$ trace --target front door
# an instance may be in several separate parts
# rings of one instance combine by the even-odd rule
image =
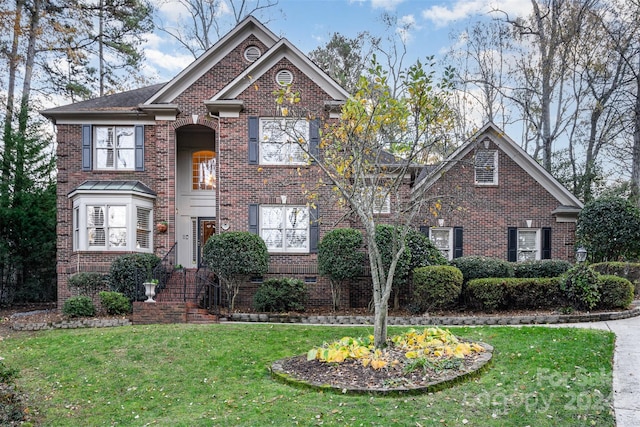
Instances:
[[[199,256],[198,258],[200,263],[202,259],[202,250],[208,239],[216,233],[216,220],[209,218],[198,218],[198,226],[199,230],[198,235],[198,252]]]

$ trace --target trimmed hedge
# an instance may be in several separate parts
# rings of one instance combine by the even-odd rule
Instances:
[[[570,262],[562,260],[538,260],[533,261],[513,263],[514,276],[518,278],[540,278],[557,277],[567,272],[572,266]]]
[[[600,309],[625,309],[629,307],[633,301],[634,297],[634,286],[630,281],[624,278],[612,275],[600,275],[599,282],[600,299],[596,307]]]
[[[634,295],[638,298],[640,291],[640,263],[622,262],[604,262],[600,263],[590,264],[590,267],[599,273],[605,275],[613,275],[627,279],[634,285]]]
[[[488,311],[503,309],[551,309],[566,306],[566,300],[560,287],[562,279],[556,278],[498,278],[474,279],[467,284],[466,299],[472,307]]]
[[[95,307],[93,303],[92,299],[86,296],[75,296],[66,300],[63,306],[63,314],[64,314],[70,317],[90,317],[95,315]]]
[[[465,283],[475,279],[486,278],[508,278],[514,276],[514,269],[512,263],[501,259],[476,256],[454,258],[450,263],[461,271],[463,275]]]
[[[109,278],[110,290],[124,294],[130,301],[145,300],[142,284],[145,280],[150,279],[154,268],[159,264],[161,260],[157,255],[149,254],[137,253],[124,255],[117,258],[113,261],[110,268]]]
[[[300,279],[281,278],[279,279],[269,279],[264,281],[259,287],[254,296],[254,307],[257,311],[270,312],[304,311],[306,302],[308,297],[305,283]]]
[[[419,312],[425,312],[432,309],[440,309],[449,308],[455,305],[461,293],[463,280],[463,276],[460,270],[456,267],[443,265],[435,265],[418,268],[413,271],[413,280],[414,288],[412,306]]]

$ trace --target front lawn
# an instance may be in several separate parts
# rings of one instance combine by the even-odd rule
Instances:
[[[615,426],[612,408],[612,368],[614,335],[608,332],[570,328],[523,327],[448,328],[457,335],[491,344],[495,347],[493,365],[481,377],[440,392],[420,396],[388,397],[343,395],[294,388],[271,380],[268,367],[277,359],[307,352],[310,348],[344,336],[361,336],[372,333],[372,328],[258,324],[188,325],[182,324],[50,331],[34,334],[19,334],[0,342],[0,354],[6,365],[21,370],[17,385],[30,396],[30,411],[37,412],[43,426],[147,426],[296,426],[558,426]],[[390,335],[402,330],[390,327]]]

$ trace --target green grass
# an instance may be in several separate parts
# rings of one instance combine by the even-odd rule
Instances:
[[[39,413],[42,425],[53,426],[296,426],[558,426],[613,426],[612,403],[612,367],[614,335],[608,332],[567,328],[522,327],[448,328],[457,335],[486,342],[495,347],[494,360],[490,369],[480,377],[437,393],[402,397],[357,396],[328,393],[294,388],[271,380],[268,368],[273,361],[288,356],[306,353],[311,347],[345,336],[362,336],[372,332],[372,328],[256,324],[226,324],[222,325],[160,325],[97,329],[61,330],[15,336],[0,342],[0,355],[8,366],[20,369],[17,385],[30,396],[31,410]],[[400,328],[390,328],[390,335],[398,332]]]

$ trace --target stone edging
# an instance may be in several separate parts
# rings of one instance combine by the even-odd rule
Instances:
[[[640,306],[635,306],[631,309],[617,312],[574,314],[563,315],[559,314],[549,314],[518,316],[462,316],[440,317],[432,316],[388,317],[388,325],[395,326],[407,326],[416,325],[420,326],[435,325],[463,326],[468,325],[510,325],[555,324],[620,320],[640,315]],[[314,324],[361,325],[373,325],[373,316],[321,316],[313,315],[309,316],[297,315],[256,313],[233,313],[229,321],[246,322],[291,323]]]
[[[72,319],[59,322],[14,322],[12,325],[12,329],[19,331],[36,331],[41,330],[64,329],[91,328],[116,327],[119,326],[128,326],[132,325],[131,321],[127,318],[92,318],[90,319]]]
[[[293,374],[286,372],[283,367],[284,362],[289,359],[282,359],[273,363],[270,370],[273,378],[283,383],[302,388],[307,388],[342,394],[365,394],[388,395],[412,395],[436,392],[453,386],[463,381],[477,377],[489,367],[492,359],[494,349],[491,345],[480,342],[476,343],[485,348],[485,352],[479,354],[477,359],[467,368],[463,371],[453,371],[447,376],[440,380],[431,382],[424,386],[408,387],[370,388],[346,387],[313,381],[309,381],[298,378]]]

